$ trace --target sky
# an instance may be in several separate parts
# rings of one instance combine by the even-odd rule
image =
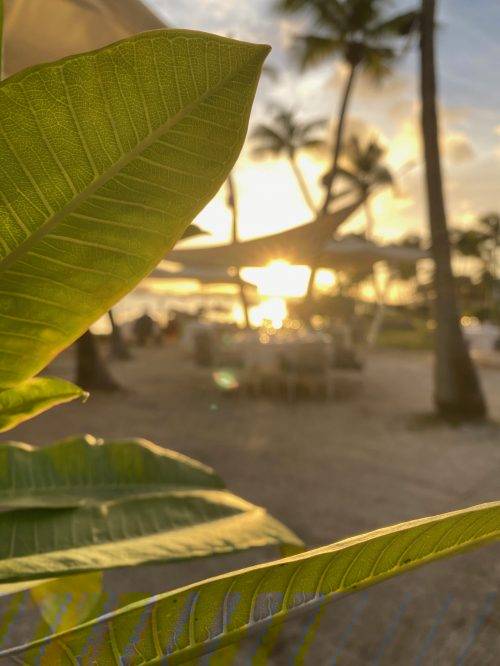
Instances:
[[[450,223],[460,227],[469,226],[478,215],[500,208],[500,88],[499,84],[500,46],[497,33],[500,22],[500,2],[496,0],[440,0],[439,8],[438,63],[443,151],[447,201]],[[331,62],[304,73],[299,72],[291,52],[294,37],[304,26],[304,18],[278,15],[273,11],[274,0],[145,0],[172,26],[208,31],[245,40],[269,43],[273,49],[268,62],[278,74],[277,79],[265,77],[261,80],[250,125],[269,119],[271,105],[276,103],[291,108],[302,118],[331,118],[335,116],[345,71],[339,63]],[[387,147],[387,162],[394,172],[410,162],[416,165],[398,179],[397,193],[387,190],[374,199],[373,205],[376,221],[375,234],[387,241],[413,232],[427,236],[427,228],[418,119],[418,65],[416,47],[398,64],[393,76],[377,87],[361,78],[356,84],[350,113],[352,129],[368,136],[377,136]],[[255,162],[250,156],[248,141],[234,170],[240,201],[240,237],[245,238],[263,235],[307,222],[311,217],[286,162],[271,160]],[[199,216],[198,223],[212,234],[204,242],[223,242],[230,238],[230,219],[222,191]],[[300,162],[313,193],[320,195],[317,181],[325,167],[317,157],[302,156]],[[364,219],[361,213],[343,228],[345,232],[363,230]],[[409,0],[393,0],[394,12],[413,6]]]

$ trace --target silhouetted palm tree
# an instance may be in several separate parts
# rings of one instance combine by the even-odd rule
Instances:
[[[231,242],[234,243],[238,242],[238,223],[239,219],[238,212],[238,203],[235,183],[233,174],[231,171],[226,180],[227,194],[226,199],[226,203],[231,212],[232,219],[231,222]],[[250,328],[249,311],[249,305],[245,291],[245,284],[240,275],[240,271],[241,267],[237,267],[237,276],[239,283],[240,298],[244,316],[245,327]]]
[[[108,316],[111,327],[110,340],[110,354],[112,358],[119,360],[131,360],[132,356],[128,346],[123,336],[120,325],[117,323],[112,308],[108,312]]]
[[[298,121],[293,112],[278,106],[270,124],[259,124],[250,135],[254,145],[252,153],[256,157],[272,156],[277,157],[284,156],[288,159],[298,183],[305,201],[315,215],[318,211],[301,170],[297,162],[297,156],[299,152],[322,149],[325,145],[324,138],[317,133],[326,127],[327,120],[322,119],[303,122]]]
[[[421,25],[421,85],[422,107],[422,131],[424,147],[429,220],[432,242],[432,250],[435,266],[434,281],[436,296],[436,321],[435,404],[438,412],[445,417],[462,420],[486,416],[486,406],[477,374],[468,351],[460,324],[454,276],[452,271],[450,244],[443,191],[440,159],[434,43],[435,19],[435,0],[422,0]]]
[[[346,117],[355,77],[361,69],[378,80],[389,72],[400,51],[398,47],[402,37],[409,35],[415,27],[417,14],[413,11],[388,17],[383,10],[388,0],[277,0],[277,9],[283,12],[294,13],[301,12],[309,16],[313,27],[313,32],[298,36],[300,64],[305,68],[315,65],[330,59],[341,59],[348,67],[348,73],[339,109],[332,149],[333,153],[332,167],[325,185],[325,195],[321,213],[326,212],[332,196],[333,185],[336,179]]]
[[[383,162],[387,151],[376,139],[372,138],[363,143],[357,135],[351,135],[344,144],[340,157],[338,169],[338,176],[347,180],[362,197],[364,204],[366,219],[366,226],[365,235],[370,238],[373,234],[374,220],[370,204],[370,195],[380,188],[387,186],[394,185],[394,177],[390,170]],[[329,170],[323,178],[323,183],[327,182],[331,174]]]

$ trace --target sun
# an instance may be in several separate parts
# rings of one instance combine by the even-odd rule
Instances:
[[[276,260],[271,262],[266,266],[262,268],[246,268],[242,270],[242,278],[257,286],[258,292],[261,296],[285,298],[299,298],[305,296],[310,270],[307,266],[297,265],[292,265],[286,261],[282,260]]]

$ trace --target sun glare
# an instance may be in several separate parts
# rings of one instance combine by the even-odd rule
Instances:
[[[326,269],[319,269],[316,274],[315,279],[315,286],[321,291],[329,291],[335,287],[336,283],[336,277],[334,272],[330,270]]]
[[[270,262],[265,268],[249,268],[243,269],[242,274],[243,278],[256,285],[260,296],[287,298],[299,298],[305,295],[307,287],[307,283],[309,275],[309,270],[308,266],[292,265],[286,261],[280,260]]]
[[[258,327],[268,323],[274,328],[278,329],[282,327],[284,321],[288,314],[286,302],[282,297],[272,297],[266,299],[256,306],[250,308],[249,313],[250,322],[253,326]]]

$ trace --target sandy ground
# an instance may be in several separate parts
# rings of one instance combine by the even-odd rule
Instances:
[[[87,432],[103,437],[140,436],[197,458],[215,467],[234,491],[268,509],[298,533],[311,548],[354,534],[416,517],[447,511],[499,498],[500,430],[496,424],[455,428],[428,423],[417,417],[431,409],[431,357],[422,353],[375,353],[363,373],[340,380],[341,395],[329,402],[304,400],[291,405],[281,400],[222,394],[213,385],[209,371],[195,368],[174,348],[134,350],[134,361],[113,364],[114,373],[129,390],[121,394],[92,396],[88,403],[63,406],[15,430],[18,439],[40,445],[71,434]],[[500,575],[499,546],[492,546],[431,566],[332,604],[312,625],[305,618],[289,622],[275,640],[269,664],[294,664],[302,654],[305,664],[390,664],[500,664]],[[129,569],[106,574],[106,586],[111,595],[129,591],[158,593],[217,573],[278,556],[270,549],[181,565],[144,567],[135,571]],[[493,419],[500,420],[500,370],[483,369],[482,378]],[[243,643],[233,664],[256,664],[265,635]],[[51,372],[67,376],[72,372],[69,354],[55,362]],[[9,643],[20,629],[10,631]]]

